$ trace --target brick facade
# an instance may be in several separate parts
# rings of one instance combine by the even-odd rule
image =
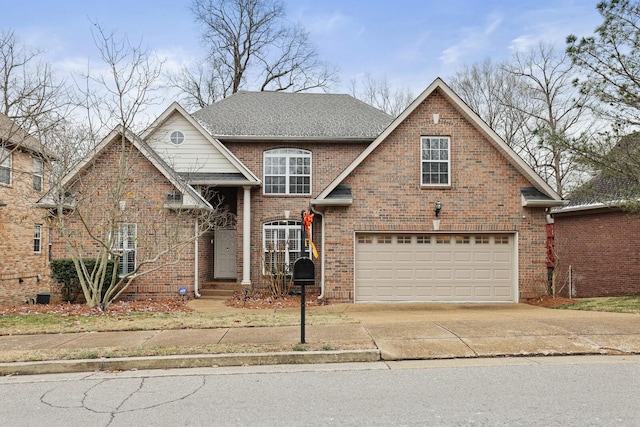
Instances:
[[[119,142],[114,142],[91,163],[68,190],[78,199],[78,210],[96,235],[101,235],[105,222],[114,217],[116,222],[137,223],[136,264],[155,257],[180,241],[190,240],[195,234],[195,219],[187,213],[164,208],[167,194],[175,188],[167,178],[132,146],[127,143],[126,190],[118,196],[116,176],[119,170],[121,148]],[[195,279],[195,242],[191,241],[162,256],[155,262],[142,267],[140,276],[135,278],[127,290],[122,294],[121,299],[142,299],[152,297],[178,297],[180,287],[186,287],[189,294],[193,295]],[[70,215],[66,217],[68,229],[82,236],[74,238],[74,246],[84,245],[85,251],[83,257],[91,258],[99,254],[100,246],[96,240],[90,238],[85,230],[76,220],[76,216]],[[54,258],[68,258],[66,240],[57,229],[53,246]],[[200,262],[199,278],[206,278],[206,265]],[[125,202],[124,209],[120,210],[119,199]],[[199,244],[205,244],[205,237],[200,237]]]
[[[545,208],[526,208],[522,206],[521,188],[533,185],[469,120],[440,89],[436,89],[401,123],[342,181],[352,189],[353,205],[338,207],[319,207],[313,225],[313,238],[321,257],[316,261],[317,284],[324,265],[325,297],[331,302],[354,301],[354,234],[363,231],[409,232],[424,233],[433,232],[433,209],[436,199],[443,203],[440,228],[441,233],[465,232],[510,233],[516,237],[518,288],[521,299],[545,293],[547,286]],[[284,211],[290,211],[289,220],[300,221],[300,216],[323,191],[369,147],[369,142],[275,139],[243,141],[237,138],[220,141],[249,170],[260,180],[264,179],[263,162],[265,151],[281,148],[308,149],[312,154],[312,191],[310,195],[264,195],[262,186],[251,188],[250,227],[250,279],[254,287],[264,287],[267,283],[263,274],[263,227],[265,223],[287,219]],[[141,260],[161,244],[162,233],[178,230],[181,235],[194,234],[194,219],[161,207],[173,184],[149,161],[132,152],[125,200],[127,209],[120,213],[120,221],[138,223],[138,255]],[[126,293],[126,299],[176,295],[182,285],[192,296],[196,279],[202,283],[214,278],[212,233],[199,238],[197,253],[193,242],[183,248],[178,262],[136,279]],[[72,190],[83,197],[88,197],[96,214],[109,211],[116,204],[111,196],[119,157],[119,151],[113,147],[94,159]],[[450,136],[451,185],[440,187],[421,186],[421,136]],[[217,189],[227,194],[234,205],[232,210],[237,216],[237,283],[243,279],[244,188],[241,183]],[[64,256],[62,241],[55,241],[54,257]],[[435,112],[441,117],[436,124],[432,118]],[[178,255],[170,254],[165,259],[178,259]],[[89,218],[98,225],[100,217]]]
[[[595,213],[579,213],[556,215],[554,219],[556,262],[556,280],[555,289],[558,295],[565,297],[573,296],[577,298],[640,295],[640,219],[638,215],[616,210],[600,210]]]
[[[423,232],[432,231],[433,208],[436,200],[440,200],[444,206],[440,218],[440,232],[461,231],[491,231],[516,232],[518,236],[518,280],[521,297],[543,293],[546,279],[545,248],[545,208],[530,209],[521,207],[520,188],[532,185],[440,94],[436,91],[422,103],[344,182],[352,187],[354,203],[351,207],[326,209],[325,217],[328,224],[326,232],[326,295],[329,300],[346,301],[353,299],[354,251],[354,237],[356,231],[378,231]],[[451,186],[437,188],[420,186],[420,136],[450,136],[451,146]],[[439,124],[433,123],[432,113],[440,114]]]
[[[315,143],[302,142],[298,143],[292,142],[283,143],[271,142],[241,142],[232,141],[224,143],[246,166],[262,179],[263,175],[263,155],[265,151],[280,148],[297,148],[312,151],[312,194],[303,196],[293,195],[263,195],[263,188],[256,188],[251,191],[251,275],[252,285],[256,287],[266,287],[266,281],[263,275],[262,265],[263,261],[263,224],[273,221],[285,220],[285,211],[290,211],[290,220],[301,221],[301,211],[309,209],[311,200],[315,198],[320,192],[365,149],[368,144],[355,142],[351,143],[337,142]],[[323,251],[320,233],[322,222],[322,216],[316,216],[313,225],[313,240],[322,258]],[[241,188],[238,194],[238,221],[237,230],[242,230],[244,205]],[[239,231],[238,236],[238,271],[242,271],[242,237]],[[316,273],[319,276],[321,257],[316,261]]]
[[[523,208],[521,202],[520,187],[528,187],[532,184],[514,168],[501,153],[491,145],[443,95],[436,91],[423,102],[344,182],[352,187],[354,204],[350,206],[326,208],[314,220],[314,240],[321,256],[316,262],[316,274],[320,274],[320,266],[325,256],[325,296],[331,302],[353,301],[354,271],[354,237],[356,231],[402,231],[423,232],[432,231],[433,205],[438,198],[445,205],[441,219],[441,232],[468,231],[518,233],[518,277],[520,298],[529,298],[546,292],[547,278],[545,236],[546,214],[544,208]],[[263,176],[263,151],[275,148],[291,147],[312,151],[313,177],[313,197],[318,194],[366,148],[368,144],[330,144],[290,143],[284,144],[223,142],[250,169],[259,177]],[[261,188],[252,190],[251,204],[252,222],[252,257],[251,276],[254,286],[262,286],[261,252],[262,248],[262,225],[270,221],[284,219],[284,210],[291,211],[291,219],[299,220],[301,210],[308,208],[311,197],[287,196],[264,196]],[[424,187],[420,185],[420,136],[451,136],[452,185],[448,187]],[[321,247],[320,229],[324,220],[326,247]],[[242,267],[241,235],[238,239],[239,272]],[[239,195],[238,230],[241,230],[242,199]],[[433,124],[432,113],[440,114],[439,124]]]
[[[33,185],[34,155],[29,151],[18,149],[12,153],[12,178],[11,185],[0,184],[0,198],[7,206],[0,206],[0,305],[15,305],[36,299],[38,293],[49,292],[50,275],[49,262],[49,224],[44,211],[33,206],[47,189],[48,180],[45,166],[42,191],[35,191]],[[34,229],[36,224],[43,226],[39,253],[34,252]]]

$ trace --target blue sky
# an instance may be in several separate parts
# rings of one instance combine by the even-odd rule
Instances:
[[[347,92],[349,80],[369,72],[373,77],[386,77],[392,86],[410,89],[416,96],[437,77],[448,78],[464,64],[478,63],[489,57],[496,61],[508,59],[515,49],[525,49],[543,40],[564,49],[564,38],[571,33],[581,36],[591,35],[601,19],[595,7],[598,0],[447,0],[286,0],[288,17],[305,25],[323,58],[339,67],[341,83],[333,92]],[[46,60],[53,64],[56,74],[85,69],[89,58],[96,62],[96,50],[91,35],[91,20],[100,23],[106,30],[128,35],[133,41],[141,41],[166,59],[166,69],[176,68],[198,56],[200,48],[197,27],[189,10],[190,0],[17,0],[3,5],[0,31],[13,30],[22,41],[46,51]]]

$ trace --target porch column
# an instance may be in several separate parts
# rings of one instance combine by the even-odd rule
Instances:
[[[243,249],[243,275],[241,283],[243,285],[251,285],[250,273],[251,261],[251,249],[250,245],[251,239],[250,240],[251,221],[250,196],[251,186],[243,186],[244,193],[243,202],[243,239],[242,243]]]

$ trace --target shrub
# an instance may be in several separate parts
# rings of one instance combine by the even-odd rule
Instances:
[[[53,279],[57,281],[58,290],[60,291],[61,299],[68,302],[75,302],[82,291],[82,290],[75,266],[72,259],[61,259],[57,260],[52,260],[50,265]],[[90,273],[94,268],[96,263],[96,259],[83,259],[82,261]],[[109,261],[107,267],[106,277],[110,278],[112,274],[115,263],[114,261]],[[103,287],[103,294],[107,291]]]

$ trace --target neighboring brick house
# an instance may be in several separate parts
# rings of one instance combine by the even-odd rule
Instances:
[[[49,226],[42,210],[37,209],[34,205],[46,190],[48,185],[47,158],[39,142],[19,127],[5,115],[0,113],[0,305],[12,305],[35,301],[39,293],[49,292]]]
[[[508,147],[442,80],[437,79],[396,119],[348,95],[265,92],[240,92],[190,115],[177,104],[171,105],[135,143],[152,165],[175,177],[172,186],[180,191],[193,190],[205,200],[216,194],[222,195],[230,211],[237,216],[237,226],[218,230],[202,239],[184,259],[185,270],[199,273],[181,276],[183,280],[167,281],[162,293],[175,292],[181,284],[194,294],[208,281],[227,280],[242,287],[260,287],[266,284],[265,252],[269,246],[281,248],[291,264],[300,255],[301,211],[310,209],[315,215],[312,234],[320,256],[315,260],[318,290],[327,301],[514,301],[546,292],[546,215],[549,208],[565,202]],[[165,197],[169,187],[146,187],[144,192]],[[153,283],[141,276],[136,289],[154,291]]]
[[[640,214],[623,210],[615,205],[632,186],[626,180],[609,178],[598,175],[589,182],[572,193],[568,206],[552,210],[554,222],[554,240],[556,264],[555,269],[555,292],[558,296],[579,298],[640,295]]]

